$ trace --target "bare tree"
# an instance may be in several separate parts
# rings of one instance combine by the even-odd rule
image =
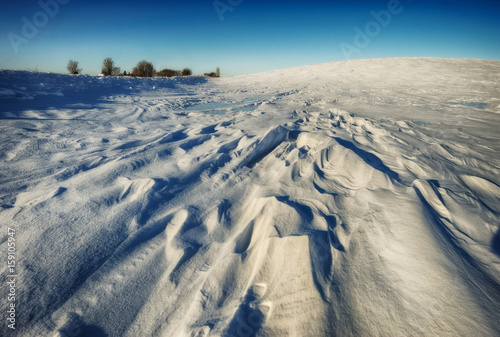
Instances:
[[[184,68],[182,71],[182,76],[191,76],[192,74],[192,73],[191,69],[187,68]]]
[[[110,58],[106,58],[105,60],[104,58],[102,69],[101,71],[103,75],[108,76],[116,76],[120,74],[120,68],[114,66],[114,61]]]
[[[71,60],[68,63],[67,68],[68,72],[73,75],[78,74],[80,73],[82,69],[80,68],[78,68],[79,63],[77,61]]]
[[[144,60],[138,63],[136,67],[134,67],[132,72],[132,76],[143,77],[153,77],[155,73],[155,70],[152,63]]]

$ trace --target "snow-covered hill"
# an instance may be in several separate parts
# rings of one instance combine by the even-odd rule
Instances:
[[[38,336],[328,336],[500,336],[500,62],[475,60],[396,58],[331,63],[222,79],[133,79],[0,71],[0,249],[3,255],[0,271],[2,335]],[[9,238],[15,239],[15,270],[8,270]],[[15,303],[15,332],[7,326],[7,309]],[[7,300],[11,272],[15,272],[15,300]]]

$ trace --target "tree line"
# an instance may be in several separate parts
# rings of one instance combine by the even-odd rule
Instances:
[[[126,71],[121,72],[121,68],[116,66],[112,58],[105,58],[102,65],[101,73],[105,76],[122,76],[145,77],[164,77],[187,76],[192,76],[192,71],[188,68],[184,68],[183,70],[163,69],[157,72],[152,63],[145,60],[138,62],[131,72],[127,73]],[[83,71],[79,66],[79,62],[72,60],[68,62],[67,68],[68,72],[73,75],[79,74]],[[213,77],[220,77],[220,69],[218,66],[215,72],[205,73],[204,76]]]

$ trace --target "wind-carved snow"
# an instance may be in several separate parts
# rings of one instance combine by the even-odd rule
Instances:
[[[81,336],[494,336],[500,335],[500,220],[499,61],[400,58],[341,62],[215,80],[110,78],[0,71],[2,171],[0,177],[1,227],[16,228],[19,276],[17,301],[19,329],[24,336],[66,335],[73,330]],[[6,250],[5,233],[0,245]],[[4,265],[0,275],[8,275]]]

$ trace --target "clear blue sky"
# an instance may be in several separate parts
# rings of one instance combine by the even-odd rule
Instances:
[[[215,9],[214,0],[186,0],[140,1],[120,0],[40,0],[51,5],[47,16],[37,0],[0,0],[0,68],[64,72],[69,59],[78,60],[84,73],[99,74],[103,58],[112,57],[122,70],[130,71],[137,62],[144,59],[152,62],[157,70],[165,68],[181,69],[188,66],[196,74],[212,71],[219,65],[223,76],[251,73],[296,66],[352,59],[406,56],[476,58],[500,60],[500,0],[445,1],[413,0],[402,0],[390,16],[390,22],[376,23],[371,11],[379,13],[397,0],[375,1],[360,0],[330,1],[216,0],[220,9]],[[368,23],[369,41],[356,36],[360,30],[365,35]],[[52,3],[56,1],[61,2],[56,14]]]

